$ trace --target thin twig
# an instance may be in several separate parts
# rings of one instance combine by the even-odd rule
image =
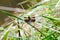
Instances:
[[[14,8],[2,6],[0,6],[0,9],[3,10],[11,11],[16,12],[25,12],[25,10],[20,8]]]
[[[19,3],[16,5],[21,5],[26,3],[27,2],[29,1],[24,1]]]

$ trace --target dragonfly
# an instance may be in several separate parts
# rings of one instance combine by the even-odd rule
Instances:
[[[34,9],[34,11],[32,10],[30,12],[28,12],[28,14],[24,14],[22,17],[19,18],[21,18],[24,19],[25,22],[37,30],[36,30],[40,32],[34,25],[32,25],[32,21],[34,23],[36,22],[36,19],[35,16],[32,17],[29,16],[34,13],[35,11],[38,11],[38,9],[40,9],[41,7],[39,6]],[[20,9],[20,8],[11,8],[11,7],[4,7],[4,6],[0,6],[0,8],[2,10],[12,11],[12,12],[17,13],[17,12],[22,12],[23,15],[23,12],[26,12],[28,10]],[[19,31],[19,37],[20,37],[20,31],[18,30]],[[45,35],[42,32],[41,34]],[[19,25],[18,25],[18,28],[19,28]],[[27,18],[26,16],[28,16]],[[25,19],[23,17],[25,17]],[[19,24],[19,22],[18,23]],[[29,10],[28,11],[29,11]],[[36,14],[36,13],[35,13]]]
[[[40,14],[35,13],[33,13],[39,10],[40,10],[41,7],[39,6],[31,10],[31,11],[19,8],[14,8],[8,7],[0,6],[0,9],[3,10],[11,11],[17,14],[19,12],[22,12],[21,15],[22,13],[22,16],[18,15],[19,18],[23,19],[24,22],[29,23],[27,22],[31,23],[29,24],[37,22],[41,19],[37,20],[39,19],[36,19],[41,17],[37,17],[35,16]],[[23,15],[23,11],[24,13],[25,12],[28,11],[30,12],[26,13]],[[32,17],[30,16],[32,13]],[[43,8],[43,10],[44,10],[44,9]],[[5,25],[6,25],[6,24],[5,23]]]
[[[34,13],[35,11],[38,11],[38,8],[40,10],[41,7],[40,6],[37,7],[36,8],[28,12],[28,13],[23,15],[23,12],[26,12],[27,10],[24,9],[20,9],[20,8],[11,8],[11,7],[4,7],[4,6],[0,6],[0,8],[1,10],[7,10],[7,11],[11,11],[15,13],[22,12],[22,14],[23,16],[20,16],[18,15],[18,17],[20,17],[21,19],[24,19],[23,21],[25,21],[25,23],[29,24],[31,26],[36,29],[37,31],[40,32],[40,30],[37,29],[37,28],[35,27],[36,25],[32,25],[32,21],[33,23],[38,22],[36,20],[38,20],[38,19],[36,19],[36,17],[34,16],[33,17],[30,17],[31,14],[37,14],[37,13]],[[19,24],[19,20],[17,20],[17,23]],[[20,37],[20,31],[18,30],[19,31],[19,37]],[[42,32],[41,34],[45,35]],[[20,28],[18,24],[18,28]],[[40,18],[40,16],[38,17],[37,18]],[[45,22],[42,20],[42,22]],[[39,26],[42,26],[39,24]],[[28,25],[25,25],[25,27]],[[27,15],[28,17],[26,17]],[[39,20],[40,22],[41,20]],[[33,11],[33,10],[35,10]],[[23,18],[23,17],[25,17]],[[37,27],[39,27],[37,26]],[[39,14],[38,14],[39,15]],[[25,19],[24,18],[25,18]]]
[[[4,6],[0,6],[0,8],[1,10],[7,10],[7,11],[11,11],[15,13],[19,13],[19,12],[22,12],[22,15],[23,15],[23,12],[26,12],[28,10],[20,9],[20,8],[11,8],[11,7],[4,7]],[[31,25],[31,23],[30,22],[35,22],[35,17],[34,16],[33,17],[29,17],[30,16],[26,17],[24,16],[25,19],[24,20],[26,23],[29,24],[29,25],[34,27],[33,25]],[[18,33],[19,33],[19,37],[22,36],[20,35],[20,30],[18,30]],[[18,28],[20,28],[20,26],[19,26],[19,22],[17,22],[18,23]],[[35,29],[39,30],[36,27]],[[19,20],[16,20],[16,21],[19,21]],[[29,12],[29,13],[31,13]],[[6,24],[4,26],[5,26]],[[23,16],[22,16],[23,17]]]
[[[5,6],[0,6],[0,10],[7,10],[7,11],[11,11],[14,12],[13,14],[17,15],[18,16],[20,13],[17,12],[27,12],[27,10],[19,8],[16,7],[16,8],[12,8],[12,7],[5,7]],[[37,4],[40,5],[40,4],[43,4],[49,1],[48,0],[44,0],[38,3],[37,3],[35,6],[37,6]],[[26,16],[32,14],[33,12],[31,13],[30,11]],[[23,13],[22,14],[23,14]],[[24,15],[25,16],[25,15]],[[28,17],[27,18],[28,18]]]

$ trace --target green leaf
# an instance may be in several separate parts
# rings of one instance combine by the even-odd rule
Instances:
[[[22,19],[14,15],[9,12],[5,11],[0,11],[7,15],[18,19],[22,20]]]
[[[57,18],[49,17],[41,15],[43,17],[49,19],[53,21],[60,21],[56,19]]]
[[[6,34],[4,36],[4,40],[7,40],[9,32],[10,31],[6,32]]]

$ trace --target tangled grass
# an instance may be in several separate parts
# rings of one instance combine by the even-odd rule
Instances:
[[[59,17],[60,15],[58,17],[57,14],[59,14],[59,11],[57,11],[58,9],[57,8],[59,6],[60,0],[50,0],[50,1],[47,1],[45,0],[45,1],[39,2],[40,3],[34,4],[34,6],[31,7],[29,7],[29,9],[27,9],[28,12],[24,12],[24,14],[21,16],[20,15],[16,16],[7,11],[0,11],[0,12],[3,12],[5,14],[12,17],[11,18],[15,19],[11,22],[4,26],[4,28],[1,28],[2,32],[1,32],[2,33],[0,37],[0,40],[4,39],[3,40],[60,40],[60,20]],[[36,17],[36,21],[35,22],[26,22],[24,21],[24,17],[26,17],[26,16],[35,16]],[[45,1],[46,1],[46,2]]]

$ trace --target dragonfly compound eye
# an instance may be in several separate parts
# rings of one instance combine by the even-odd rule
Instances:
[[[28,22],[30,21],[30,17],[25,17],[25,20],[23,21]]]
[[[35,22],[35,17],[31,17],[31,22]]]

